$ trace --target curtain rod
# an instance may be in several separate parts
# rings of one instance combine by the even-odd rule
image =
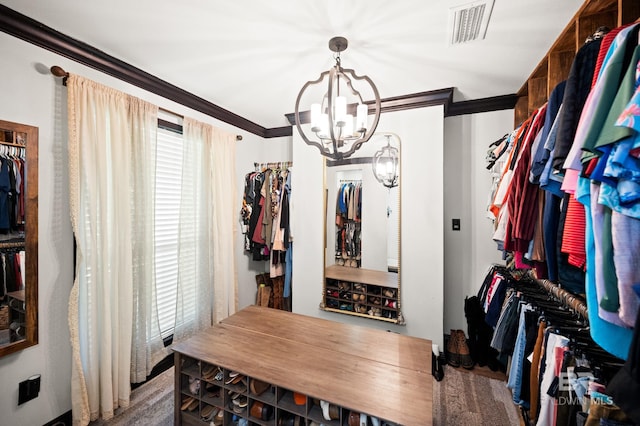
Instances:
[[[65,71],[62,67],[55,65],[50,68],[50,72],[55,76],[59,78],[63,78],[63,85],[67,86],[66,85],[66,81],[69,76],[69,73]],[[184,116],[164,108],[158,108],[164,111],[168,112],[181,118],[184,118]],[[236,140],[240,141],[243,139],[242,135],[236,135]]]

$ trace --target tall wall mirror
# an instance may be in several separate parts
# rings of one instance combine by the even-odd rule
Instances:
[[[376,135],[350,158],[336,161],[325,159],[325,275],[322,300],[320,308],[327,311],[402,324],[404,320],[401,310],[400,257],[400,138],[396,135],[384,134]],[[389,144],[395,148],[397,156],[391,160],[394,164],[384,163],[390,160],[383,156],[380,162],[380,150]],[[380,179],[380,173],[393,175],[389,180]],[[377,179],[374,170],[379,171]]]
[[[38,261],[38,128],[32,126],[0,120],[0,356],[10,354],[36,344],[38,340],[38,273],[37,269]]]

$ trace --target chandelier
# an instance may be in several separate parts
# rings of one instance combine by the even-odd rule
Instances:
[[[399,149],[391,145],[390,141],[392,137],[397,140],[398,147],[400,144],[400,139],[397,135],[388,133],[383,135],[386,139],[386,145],[374,154],[372,161],[372,167],[375,178],[386,187],[392,188],[398,185],[399,175]]]
[[[305,142],[318,148],[323,156],[338,160],[349,157],[363,144],[369,140],[377,127],[380,116],[380,98],[376,86],[368,76],[359,76],[351,69],[342,68],[340,54],[349,46],[345,37],[334,37],[329,42],[329,49],[334,52],[335,64],[330,70],[323,72],[317,80],[309,81],[304,85],[298,95],[295,106],[295,121],[298,131]],[[306,100],[310,99],[310,127],[305,134],[301,125],[301,115],[300,108],[302,99]],[[364,101],[367,95],[374,98]],[[369,120],[370,111],[373,115],[373,119]]]

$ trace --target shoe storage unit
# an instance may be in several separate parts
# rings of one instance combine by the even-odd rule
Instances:
[[[365,317],[396,323],[404,323],[400,310],[400,301],[398,285],[398,274],[394,273],[333,265],[325,269],[325,291],[321,308],[328,311]]]
[[[175,418],[176,425],[316,425],[338,426],[361,423],[354,421],[367,415],[367,426],[432,425],[431,341],[363,327],[344,324],[262,307],[250,306],[182,343],[174,345],[176,371]]]

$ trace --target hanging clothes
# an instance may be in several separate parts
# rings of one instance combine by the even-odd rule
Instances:
[[[508,162],[497,180],[492,169],[492,202],[489,209],[495,228],[493,236],[506,258],[513,258],[518,268],[535,268],[538,278],[548,278],[576,294],[585,296],[589,307],[590,335],[599,345],[616,356],[626,356],[640,303],[640,299],[633,291],[633,286],[640,281],[640,135],[640,49],[638,42],[640,23],[636,22],[592,38],[580,48],[573,62],[568,80],[553,89],[543,117],[541,107],[509,135]],[[487,158],[490,168],[496,164],[493,158]],[[522,179],[528,169],[528,179]]]
[[[362,181],[350,181],[341,183],[338,189],[336,199],[336,218],[335,223],[336,227],[335,254],[335,263],[342,266],[355,267],[361,267],[361,219],[362,197]]]

